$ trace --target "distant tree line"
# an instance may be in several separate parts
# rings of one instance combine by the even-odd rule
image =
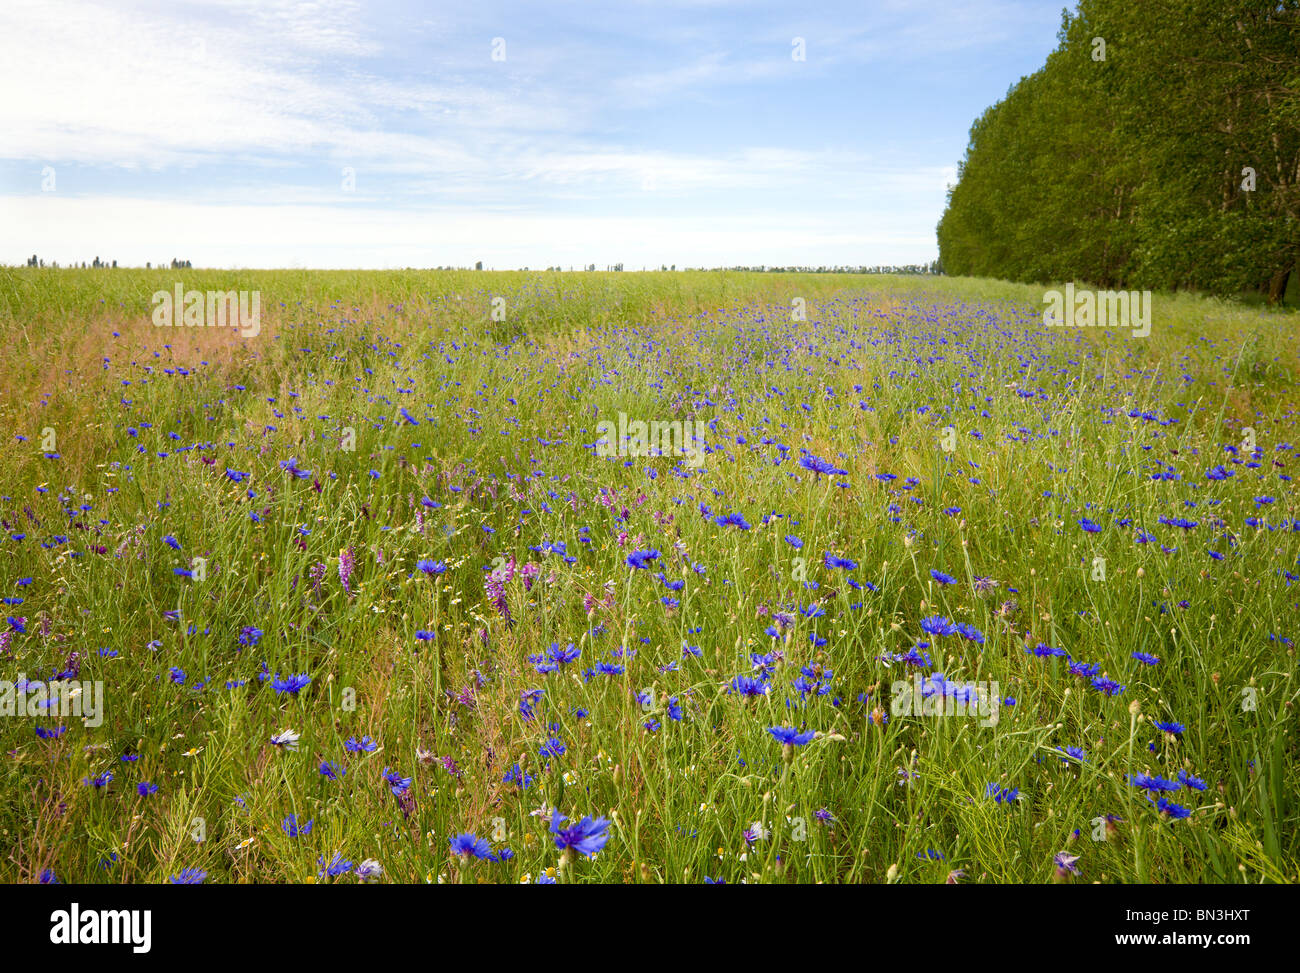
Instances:
[[[116,260],[110,262],[101,260],[97,255],[89,265],[83,261],[79,263],[74,262],[67,266],[74,268],[117,268],[118,264]],[[173,258],[170,263],[170,269],[188,269],[193,267],[190,260],[178,260]],[[26,262],[27,267],[46,267],[46,262],[34,254]],[[49,265],[55,269],[61,265],[55,260]],[[152,269],[152,262],[146,262],[146,269]],[[159,262],[159,269],[164,269],[168,265]]]
[[[857,275],[872,274],[912,275],[931,274],[940,274],[944,272],[940,259],[926,264],[858,266],[839,265],[831,266],[737,266],[705,269],[765,273],[782,273],[853,274]]]
[[[973,124],[966,154],[938,229],[939,256],[949,273],[1034,282],[1081,280],[1109,288],[1194,289],[1220,294],[1260,291],[1271,303],[1282,299],[1300,256],[1300,0],[1080,0],[1076,12],[1064,12],[1057,47],[1041,70],[1023,79]]]
[[[926,264],[860,266],[741,266],[702,268],[683,268],[687,270],[702,270],[771,273],[862,274],[943,274],[942,259]],[[69,267],[114,268],[118,266],[117,261],[107,262],[95,257],[92,263],[71,263]],[[157,269],[191,269],[192,261],[172,259],[170,263],[160,262]],[[46,267],[46,262],[33,254],[25,264],[30,267]],[[625,265],[621,262],[605,266],[605,272],[622,272]],[[431,269],[441,271],[468,270],[468,267],[440,266]],[[677,272],[676,264],[660,266],[660,272]],[[582,272],[595,272],[598,266],[593,263],[580,268]],[[565,268],[547,266],[546,272],[563,272]],[[483,271],[483,261],[476,261],[474,270]],[[56,269],[61,265],[56,260],[48,265]],[[147,262],[144,268],[153,270],[153,263]],[[526,272],[530,269],[523,266],[522,271]]]

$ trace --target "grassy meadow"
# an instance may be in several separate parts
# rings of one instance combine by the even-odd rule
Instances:
[[[0,622],[0,881],[159,882],[1293,883],[1300,874],[1295,638],[1300,638],[1300,504],[1296,489],[1299,315],[1183,294],[1155,294],[1151,333],[1043,326],[1043,288],[960,278],[726,273],[358,272],[0,268],[0,317],[8,358],[0,399],[0,582],[8,619]],[[154,326],[151,295],[183,287],[259,292],[260,330]],[[74,687],[76,708],[40,705],[50,682]],[[704,431],[642,442],[636,422]]]

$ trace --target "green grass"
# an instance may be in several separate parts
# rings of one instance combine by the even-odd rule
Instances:
[[[314,882],[322,859],[379,860],[387,882],[534,880],[561,865],[541,808],[612,821],[604,851],[557,869],[561,882],[945,882],[1052,882],[1056,852],[1078,854],[1079,882],[1291,882],[1297,879],[1296,598],[1300,551],[1295,473],[1297,315],[1184,295],[1156,295],[1152,334],[1041,327],[1042,289],[983,280],[713,273],[527,273],[0,269],[0,319],[11,361],[0,398],[3,592],[27,627],[7,640],[0,679],[46,679],[78,653],[81,679],[103,682],[104,721],[0,716],[3,881],[159,882],[192,867],[221,882]],[[890,715],[893,684],[917,670],[881,660],[923,641],[949,680],[991,682],[1016,700],[991,727],[976,718]],[[188,288],[261,291],[260,334],[152,326],[150,295],[180,281]],[[599,458],[585,447],[620,410],[641,421],[706,420],[710,450],[698,472],[677,456]],[[1207,784],[1167,795],[1192,814],[1173,821],[1127,780],[1182,771]],[[1127,688],[1108,698],[1032,646],[1058,646]],[[517,573],[505,586],[510,625],[485,594],[485,566],[539,564],[530,588]],[[454,860],[447,841],[467,831],[514,851],[509,861]],[[727,688],[775,647],[769,695],[747,699]],[[581,648],[580,661],[543,676],[528,661],[553,643]],[[923,634],[919,621],[935,614],[976,627],[986,642]],[[833,670],[828,693],[803,698],[791,684],[804,666]],[[271,673],[307,673],[313,681],[295,696],[258,681],[263,662]],[[819,732],[786,752],[766,728],[785,724]],[[795,465],[802,449],[847,472],[818,478]],[[662,552],[650,571],[630,570],[624,558],[647,547]],[[385,767],[413,780],[403,807],[390,791]],[[337,570],[342,549],[356,552],[349,595]],[[795,622],[778,641],[764,632],[783,609]],[[525,791],[502,780],[515,762],[534,779]],[[520,714],[521,693],[544,688],[531,721]],[[1014,804],[986,797],[989,783],[1020,790]],[[345,740],[369,735],[381,749],[347,754]],[[286,727],[301,734],[296,752],[270,743]],[[291,812],[313,831],[291,838],[280,825]],[[1261,452],[1232,459],[1249,426]],[[825,551],[858,562],[853,570],[824,567]],[[312,475],[297,480],[278,465],[293,456]],[[204,581],[173,573],[205,557]],[[621,675],[580,675],[601,662],[622,665]],[[419,558],[445,561],[445,574],[422,575]],[[323,760],[348,768],[336,782],[318,773]],[[1179,738],[1155,730],[1152,720],[1182,722]],[[237,644],[245,625],[264,632],[258,645]],[[573,563],[533,547],[563,542]],[[791,321],[793,299],[804,298],[808,320]],[[715,524],[738,511],[751,529]],[[1122,818],[1098,841],[1096,820]],[[554,735],[565,752],[539,754]],[[107,787],[82,784],[110,769]]]

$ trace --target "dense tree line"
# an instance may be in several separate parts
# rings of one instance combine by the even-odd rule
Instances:
[[[1300,0],[1080,0],[1075,12],[1064,11],[1056,49],[1041,70],[1023,79],[977,120],[937,233],[941,259],[948,272],[1030,282],[1077,280],[1108,287],[1164,289],[1189,288],[1224,294],[1258,289],[1272,302],[1281,299],[1300,258]]]

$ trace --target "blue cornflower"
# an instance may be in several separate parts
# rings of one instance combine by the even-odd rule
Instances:
[[[1190,775],[1184,770],[1180,770],[1177,776],[1178,781],[1185,787],[1192,790],[1202,791],[1206,790],[1207,785],[1203,779]]]
[[[804,454],[799,460],[799,465],[806,469],[819,475],[847,475],[847,470],[837,468],[832,463],[811,454]]]
[[[544,673],[557,670],[560,666],[572,663],[580,657],[581,651],[570,642],[565,648],[561,648],[557,643],[552,643],[543,656],[537,657],[536,670]]]
[[[289,694],[296,695],[313,680],[305,673],[291,675],[286,678],[280,678],[278,672],[276,678],[270,683],[277,694]]]
[[[1123,692],[1126,687],[1111,679],[1099,676],[1094,678],[1090,681],[1093,688],[1107,697],[1112,697]]]
[[[318,877],[324,877],[327,873],[331,878],[351,871],[355,865],[352,861],[344,859],[340,853],[336,853],[327,865],[323,857],[318,857],[318,863],[323,867],[318,873]]]
[[[385,767],[383,777],[389,783],[391,792],[396,796],[401,796],[410,786],[412,782],[412,778],[408,777],[404,778],[397,772]]]
[[[635,551],[626,558],[626,563],[631,567],[635,569],[648,569],[650,561],[656,560],[661,555],[657,549],[642,551]]]
[[[282,820],[282,827],[288,836],[295,837],[310,834],[314,824],[314,819],[307,821],[304,825],[298,822],[296,814],[291,813]]]
[[[564,851],[573,849],[585,856],[589,857],[602,850],[608,839],[607,831],[610,823],[606,818],[593,818],[586,816],[579,822],[567,828],[561,828],[561,823],[568,819],[557,810],[553,811],[550,828],[557,849]]]
[[[923,630],[929,634],[937,636],[957,634],[958,629],[948,618],[941,616],[931,616],[921,620],[920,625]]]
[[[1157,803],[1157,807],[1160,812],[1172,819],[1183,819],[1188,818],[1191,814],[1191,810],[1187,808],[1170,801],[1166,798],[1161,798]]]
[[[770,688],[766,682],[747,675],[738,675],[733,680],[728,691],[735,691],[746,697],[751,697],[767,695]]]
[[[995,783],[991,782],[986,785],[986,796],[991,796],[999,804],[1005,803],[1009,804],[1015,801],[1019,798],[1019,792],[1017,788],[1004,789]]]
[[[1155,793],[1166,792],[1173,792],[1179,790],[1181,786],[1178,782],[1167,779],[1157,775],[1138,774],[1130,777],[1129,782],[1132,786]]]
[[[467,860],[471,857],[483,859],[490,859],[492,855],[490,846],[487,841],[471,833],[461,833],[449,839],[451,853],[458,856],[463,860]]]
[[[534,777],[524,772],[516,762],[503,778],[503,783],[514,783],[522,789],[526,790],[534,781]]]
[[[815,736],[815,731],[807,731],[800,733],[796,728],[783,726],[768,727],[768,732],[779,742],[784,745],[795,746],[802,746],[813,740]]]
[[[738,511],[727,515],[715,517],[714,520],[715,525],[722,527],[729,526],[734,526],[744,530],[748,530],[752,527]]]

